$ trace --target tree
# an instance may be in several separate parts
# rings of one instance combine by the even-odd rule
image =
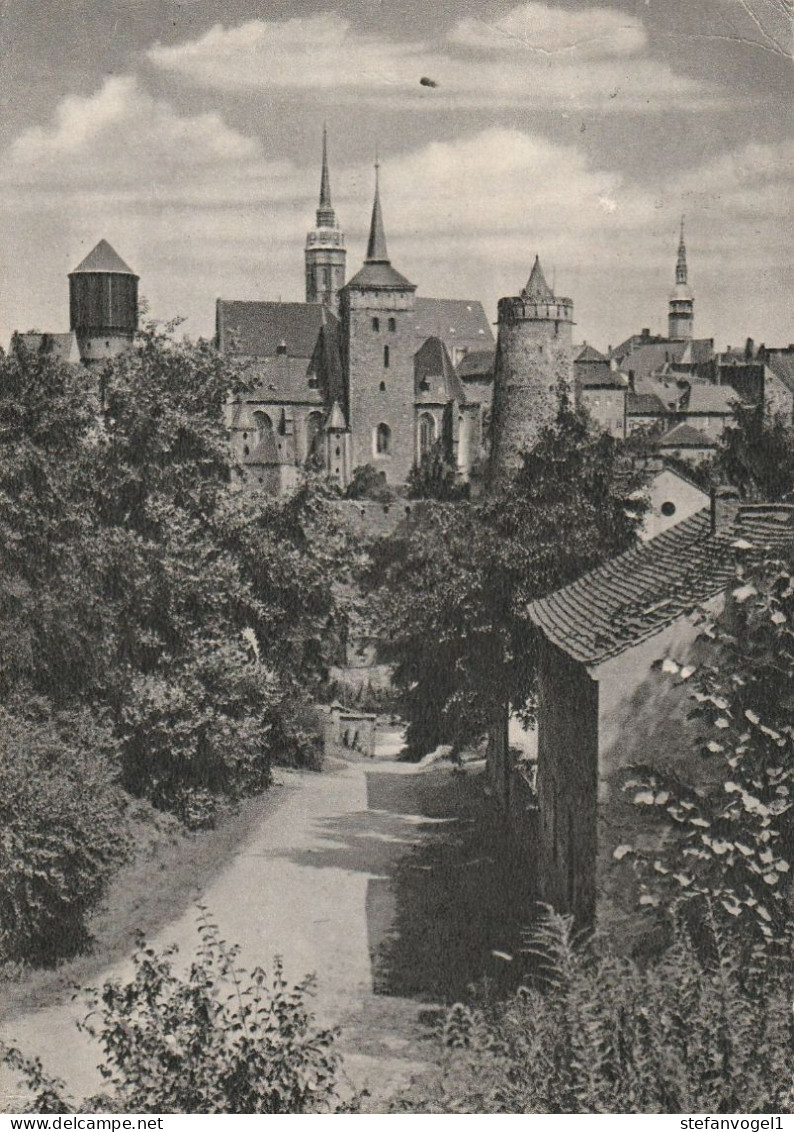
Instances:
[[[794,494],[794,428],[781,414],[767,415],[759,407],[739,407],[735,410],[736,426],[725,430],[716,459],[716,471],[739,490],[743,497],[751,500],[774,501],[783,499]]]
[[[374,547],[372,563],[364,578],[374,635],[383,641],[383,657],[393,662],[408,724],[408,747],[417,758],[439,743],[461,744],[482,734],[507,702],[531,714],[535,663],[527,605],[627,547],[644,507],[635,497],[636,480],[621,473],[617,443],[606,434],[593,435],[584,416],[562,402],[555,427],[547,428],[515,477],[502,483],[493,494],[476,503],[428,504],[419,523]]]
[[[439,439],[423,454],[419,465],[412,468],[408,483],[408,494],[410,499],[432,499],[449,502],[469,498],[469,485],[459,480],[457,472],[446,458],[443,440]]]
[[[701,666],[680,669],[669,660],[665,666],[680,681],[692,685],[692,715],[706,731],[696,741],[701,763],[696,786],[654,766],[633,767],[625,787],[635,804],[661,822],[667,833],[653,850],[621,845],[615,855],[632,863],[641,876],[642,903],[662,909],[688,904],[699,917],[705,912],[721,924],[721,931],[739,935],[747,948],[759,954],[789,953],[792,925],[790,899],[794,852],[794,603],[794,555],[783,558],[767,557],[740,566],[729,598],[727,615],[707,618],[702,632],[710,656]]]

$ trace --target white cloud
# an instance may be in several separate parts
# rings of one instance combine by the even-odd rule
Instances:
[[[450,41],[480,50],[489,49],[500,52],[520,50],[561,57],[600,58],[642,52],[647,45],[647,35],[641,22],[622,12],[606,8],[592,8],[573,11],[551,7],[543,3],[533,2],[516,7],[499,20],[490,21],[482,17],[465,18],[459,22],[450,34]]]
[[[538,251],[550,276],[556,265],[558,289],[574,298],[579,334],[604,345],[643,325],[662,327],[675,258],[678,213],[686,211],[692,282],[697,293],[697,330],[734,343],[750,333],[759,340],[790,340],[786,287],[790,149],[755,143],[647,188],[611,169],[594,167],[579,150],[518,129],[489,129],[444,142],[431,142],[388,161],[382,169],[382,194],[389,245],[396,266],[420,286],[420,293],[480,298],[493,313],[498,296],[520,289]],[[267,158],[258,143],[231,128],[220,115],[179,113],[166,101],[153,99],[132,77],[108,80],[92,97],[64,99],[50,126],[25,131],[0,158],[0,185],[7,203],[0,217],[0,253],[4,267],[3,338],[14,328],[64,329],[67,318],[65,273],[103,236],[141,274],[141,288],[158,318],[186,314],[191,333],[211,333],[215,297],[302,298],[302,242],[316,206],[317,170]],[[361,261],[371,202],[372,172],[367,166],[337,164],[332,171],[335,206],[347,234],[351,275]]]
[[[376,100],[381,104],[429,110],[516,106],[557,111],[572,108],[606,113],[645,112],[716,103],[717,95],[697,81],[676,73],[646,53],[647,38],[642,23],[608,9],[591,8],[570,14],[537,2],[518,7],[494,25],[470,17],[458,23],[441,43],[392,40],[355,30],[349,21],[334,13],[278,21],[252,20],[232,28],[217,24],[198,38],[175,46],[156,44],[147,55],[157,68],[218,90],[301,91],[340,101]],[[432,89],[420,87],[420,78],[426,76],[438,84]]]

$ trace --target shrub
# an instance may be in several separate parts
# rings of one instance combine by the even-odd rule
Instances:
[[[317,1028],[305,1002],[314,982],[308,977],[292,987],[286,980],[278,957],[269,976],[259,967],[249,974],[238,966],[238,948],[226,944],[203,912],[199,922],[200,948],[186,978],[175,975],[169,958],[174,949],[159,955],[140,939],[133,959],[134,973],[130,982],[108,981],[100,991],[87,991],[91,1010],[81,1027],[97,1039],[105,1054],[100,1070],[108,1085],[108,1093],[87,1100],[84,1111],[213,1114],[297,1114],[342,1111],[336,1095],[336,1031]],[[18,1050],[0,1047],[0,1058],[21,1075],[33,1095],[28,1111],[53,1112],[72,1111],[61,1082],[48,1079],[37,1061],[28,1060]]]
[[[705,968],[682,936],[655,964],[644,969],[627,958],[597,957],[591,945],[574,946],[571,920],[551,914],[541,924],[528,946],[536,965],[534,985],[522,988],[509,1002],[472,1007],[456,1004],[447,1015],[443,1037],[448,1050],[443,1078],[428,1096],[403,1098],[398,1107],[408,1111],[484,1113],[754,1113],[791,1111],[794,1062],[790,1037],[791,979],[778,971],[762,982],[746,983],[740,962],[731,954],[718,952],[715,961]]]
[[[126,842],[121,814],[121,796],[113,772],[114,745],[107,732],[85,712],[51,716],[40,702],[34,702],[24,716],[0,710],[0,950],[6,958],[45,961],[73,952],[85,938],[84,916],[100,900],[112,875],[125,855]]]

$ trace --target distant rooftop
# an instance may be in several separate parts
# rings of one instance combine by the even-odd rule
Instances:
[[[135,274],[106,240],[102,239],[85,258],[70,274],[87,273],[108,273],[134,275]]]

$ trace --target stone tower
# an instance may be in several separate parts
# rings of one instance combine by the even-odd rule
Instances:
[[[690,340],[693,336],[694,312],[694,296],[687,280],[687,266],[684,236],[684,216],[681,220],[680,236],[675,277],[676,281],[674,289],[670,292],[668,314],[668,338],[676,340]]]
[[[414,434],[414,294],[416,287],[392,267],[388,255],[379,195],[378,168],[376,163],[376,186],[366,259],[362,268],[340,292],[343,364],[346,379],[348,422],[351,434],[351,469],[368,464],[385,473],[388,481],[394,484],[405,484],[414,462],[415,441]]]
[[[130,348],[138,327],[138,278],[104,238],[69,275],[70,299],[70,327],[76,334],[82,361],[88,363],[114,357]]]
[[[325,303],[337,312],[339,292],[345,283],[346,253],[344,234],[338,226],[336,215],[331,203],[330,182],[327,155],[327,133],[324,125],[323,132],[321,185],[315,226],[307,235],[305,250],[306,290],[306,301],[310,303]]]
[[[522,453],[535,445],[543,428],[556,419],[560,388],[573,392],[572,330],[573,322],[573,303],[571,299],[556,297],[546,281],[537,255],[528,282],[519,296],[501,298],[498,305],[498,330],[492,415],[491,480],[520,468]]]

